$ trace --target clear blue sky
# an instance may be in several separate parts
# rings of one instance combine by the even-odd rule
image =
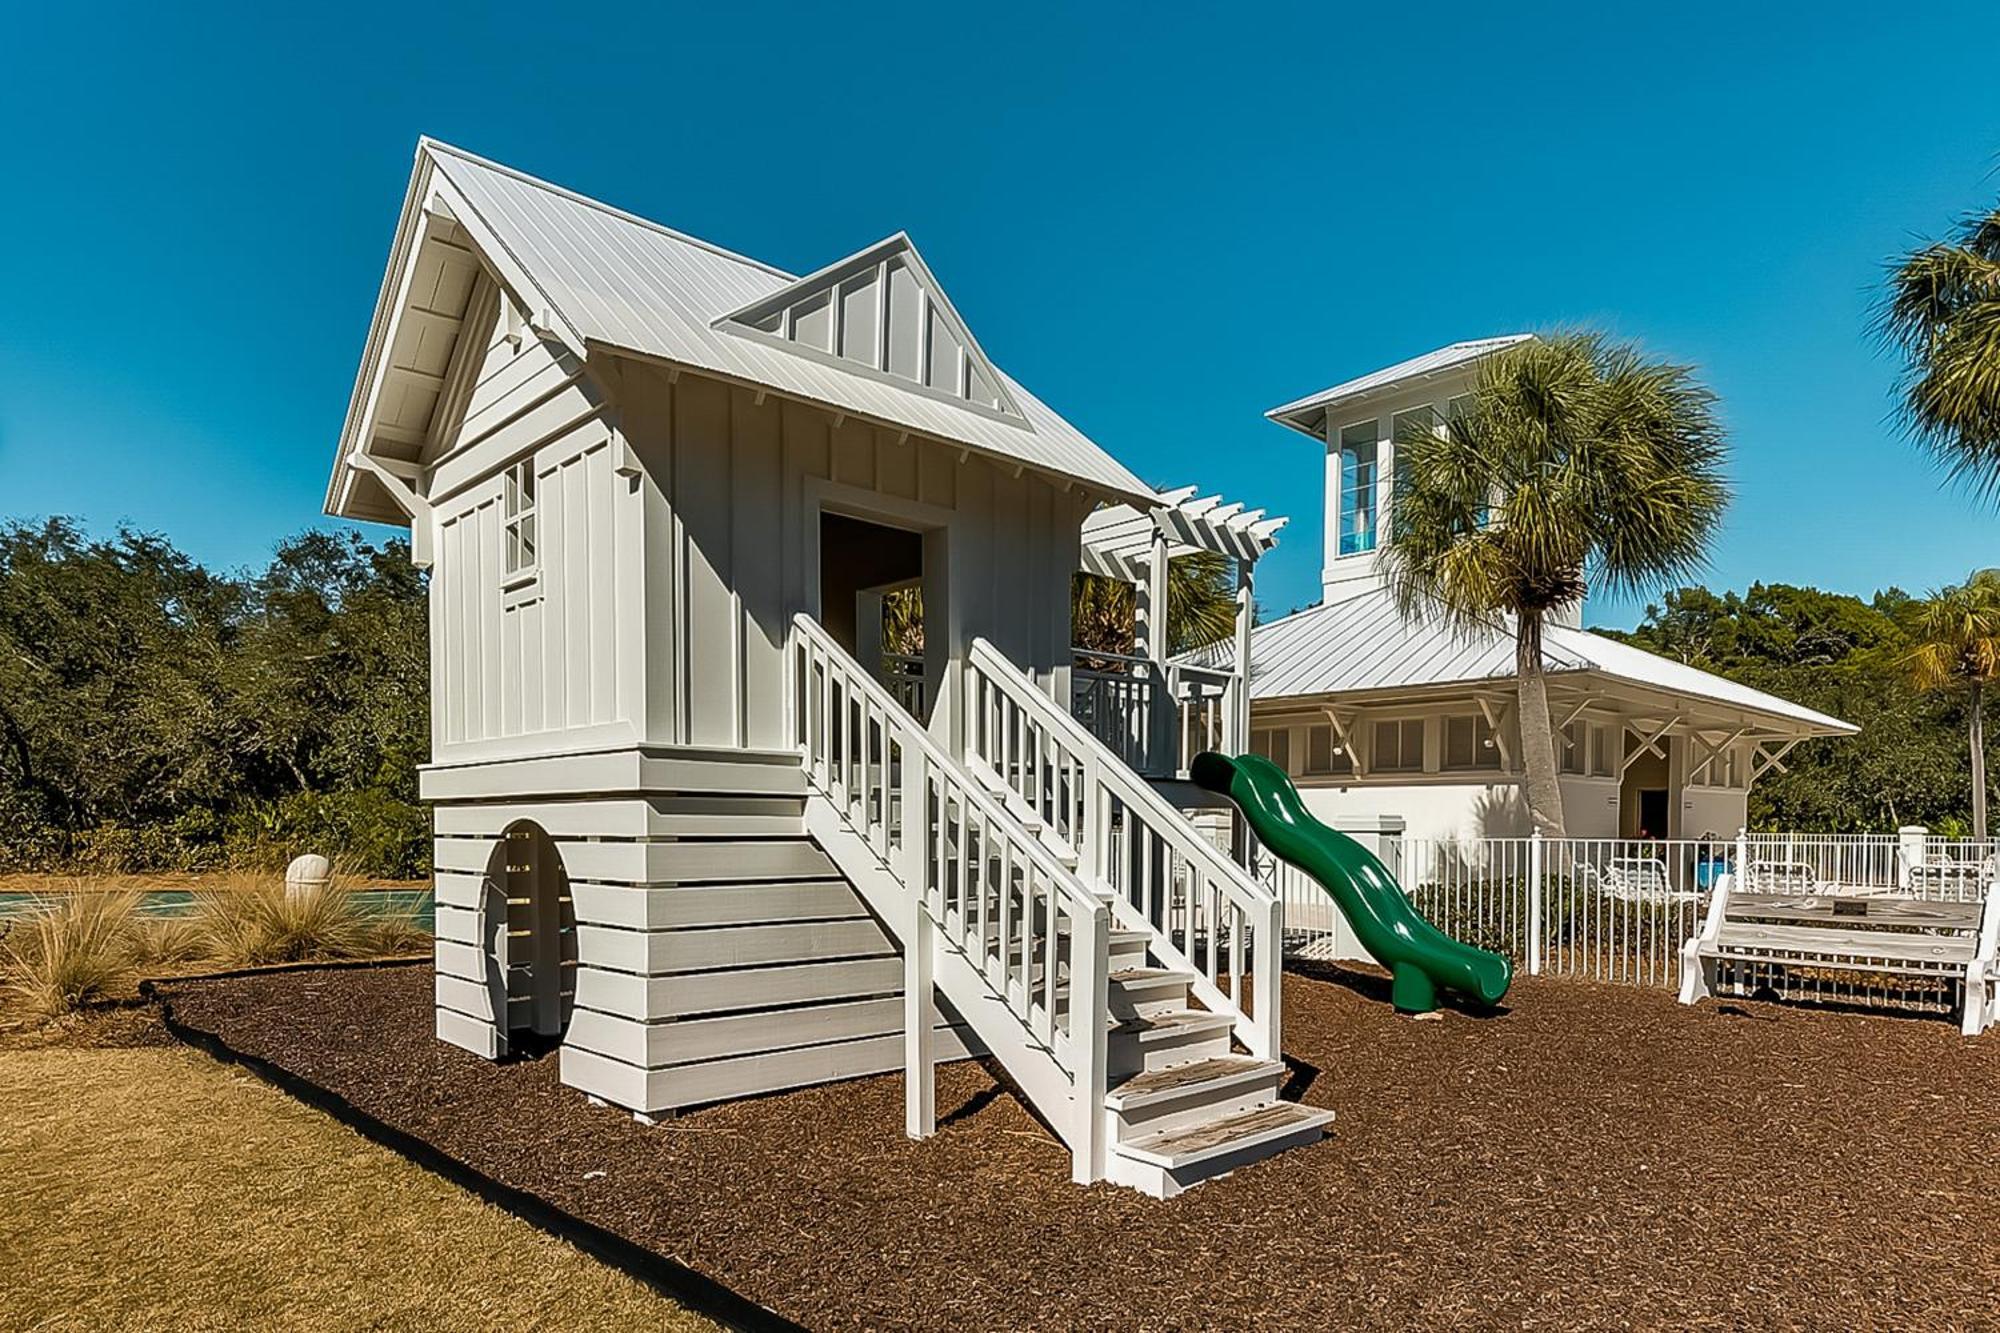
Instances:
[[[0,50],[0,310],[0,516],[75,513],[100,532],[125,519],[224,567],[259,563],[279,537],[313,523],[417,135],[437,136],[799,272],[902,228],[910,231],[993,357],[1151,482],[1194,481],[1298,517],[1261,585],[1273,612],[1317,597],[1320,459],[1309,442],[1260,419],[1270,405],[1448,341],[1523,328],[1596,323],[1702,367],[1732,425],[1737,499],[1708,574],[1715,586],[1781,579],[1864,593],[1894,582],[1917,590],[1999,561],[1994,513],[1943,487],[1889,422],[1894,367],[1864,334],[1871,293],[1887,256],[2000,193],[2000,17],[1989,3],[1960,5],[1628,6],[1583,5],[916,7],[665,5],[244,7],[233,12],[154,4],[17,7]],[[1594,623],[1630,624],[1636,607],[1596,601]]]

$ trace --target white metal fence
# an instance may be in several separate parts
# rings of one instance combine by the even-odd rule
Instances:
[[[1745,834],[1731,841],[1508,838],[1428,839],[1383,835],[1374,847],[1417,911],[1446,934],[1507,956],[1526,973],[1669,987],[1677,983],[1680,946],[1699,929],[1712,890],[1722,875],[1741,872],[1745,886],[1763,891],[1909,895],[1967,900],[1983,897],[1995,874],[1996,843],[1920,837],[1901,835]],[[1260,873],[1285,902],[1287,947],[1295,957],[1325,959],[1357,955],[1331,898],[1305,873],[1260,853]]]

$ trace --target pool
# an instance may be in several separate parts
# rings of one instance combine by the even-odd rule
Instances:
[[[428,930],[435,926],[435,905],[433,892],[426,889],[366,889],[355,891],[353,896],[364,911],[379,914],[410,914]],[[192,914],[195,898],[194,891],[186,889],[153,889],[140,891],[140,915],[167,918]],[[9,891],[0,893],[0,919],[22,915],[32,910],[37,899],[54,895]]]

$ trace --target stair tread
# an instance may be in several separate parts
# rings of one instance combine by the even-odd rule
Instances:
[[[1184,1094],[1205,1085],[1226,1080],[1248,1082],[1284,1074],[1283,1062],[1240,1055],[1230,1055],[1209,1058],[1134,1075],[1110,1088],[1105,1103],[1113,1109],[1130,1109],[1163,1098]]]
[[[1170,968],[1142,967],[1132,967],[1110,971],[1109,978],[1112,982],[1132,984],[1158,980],[1175,979],[1189,982],[1193,980],[1193,974]]]
[[[1112,1016],[1109,1025],[1113,1033],[1124,1033],[1136,1036],[1142,1042],[1152,1037],[1195,1031],[1233,1028],[1233,1021],[1227,1016],[1203,1010],[1168,1010],[1162,1013],[1120,1019]]]
[[[1334,1111],[1288,1102],[1277,1102],[1224,1115],[1194,1125],[1164,1130],[1115,1145],[1115,1152],[1172,1170],[1330,1123],[1335,1117]]]

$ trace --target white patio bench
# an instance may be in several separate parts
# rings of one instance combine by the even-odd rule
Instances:
[[[2000,981],[2000,894],[1987,893],[1981,901],[1944,901],[1903,896],[1869,896],[1739,890],[1727,875],[1715,888],[1702,930],[1682,947],[1680,1000],[1689,1005],[1711,995],[1750,996],[1767,989],[1783,998],[1839,1001],[1858,1005],[1959,1014],[1963,1034],[1976,1036],[1995,1021]]]

